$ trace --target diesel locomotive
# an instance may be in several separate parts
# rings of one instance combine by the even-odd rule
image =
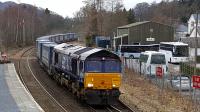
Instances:
[[[97,48],[85,47],[77,45],[64,43],[60,44],[55,43],[50,40],[48,40],[52,42],[47,42],[45,37],[45,39],[38,39],[36,43],[37,43],[37,57],[39,61],[42,65],[48,71],[49,75],[53,77],[60,85],[66,86],[68,90],[72,92],[77,98],[89,104],[96,105],[103,105],[114,104],[118,100],[120,93],[119,88],[121,83],[122,73],[121,59],[115,54],[109,51],[103,49]],[[52,38],[50,35],[49,38]],[[55,34],[54,38],[56,38]]]

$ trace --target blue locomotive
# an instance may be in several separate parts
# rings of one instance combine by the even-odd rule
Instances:
[[[97,105],[101,105],[114,104],[118,100],[120,93],[119,89],[121,82],[122,71],[121,62],[120,58],[115,54],[109,51],[103,49],[87,47],[71,44],[64,43],[60,44],[60,42],[56,39],[52,40],[52,38],[61,38],[59,33],[59,36],[54,35],[47,38],[42,37],[43,39],[39,38],[36,42],[37,48],[37,56],[39,61],[45,68],[52,77],[61,85],[68,87],[69,90],[81,100],[85,101],[89,104]],[[59,41],[67,41],[66,37]]]

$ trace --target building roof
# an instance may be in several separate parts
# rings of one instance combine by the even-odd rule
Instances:
[[[114,39],[123,38],[128,36],[128,34],[124,34],[114,37]]]
[[[128,28],[139,25],[144,24],[149,22],[151,21],[144,21],[140,22],[137,22],[130,24],[118,27],[119,28]]]
[[[142,54],[149,54],[147,55],[156,54],[163,54],[164,56],[164,53],[156,51],[144,51],[146,52],[142,52]]]
[[[160,42],[160,44],[167,44],[179,46],[177,45],[184,45],[188,46],[188,44],[183,42]]]
[[[190,46],[188,47],[195,48],[195,46],[196,40],[195,42],[196,39],[195,38],[187,37],[185,38],[181,38],[180,41],[188,44]],[[197,41],[198,44],[197,47],[200,48],[200,38],[198,36]]]
[[[118,29],[121,29],[128,28],[140,25],[145,24],[151,22],[163,25],[167,26],[172,27],[172,26],[165,24],[157,22],[149,21],[143,21],[141,22],[137,22],[126,25],[118,27]]]

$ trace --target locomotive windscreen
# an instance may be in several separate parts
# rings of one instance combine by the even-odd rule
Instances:
[[[98,60],[90,60],[86,62],[85,71],[86,72],[88,72],[101,73],[99,72],[103,73],[101,72],[106,73],[117,73],[121,72],[121,65],[120,61],[116,60],[102,60],[96,59]]]

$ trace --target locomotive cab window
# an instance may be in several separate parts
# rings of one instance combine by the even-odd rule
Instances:
[[[111,73],[109,72],[116,72],[117,73],[121,71],[121,66],[119,61],[115,60],[107,60],[104,62],[104,66],[105,72]]]
[[[115,60],[89,60],[91,61],[87,61],[86,64],[85,71],[88,72],[94,72],[96,73],[101,72],[108,73],[115,72],[117,73],[121,71],[121,65],[119,61]]]
[[[86,72],[102,72],[102,62],[98,60],[89,60],[91,61],[87,61],[86,64]]]
[[[81,72],[85,71],[83,69],[83,62],[81,61],[80,60],[79,67],[80,72]]]
[[[55,52],[55,59],[54,57],[55,61],[55,64],[59,63],[58,62],[58,53]]]
[[[72,73],[75,75],[77,75],[77,60],[73,58],[72,59],[71,65],[72,63],[71,67],[72,65]]]

